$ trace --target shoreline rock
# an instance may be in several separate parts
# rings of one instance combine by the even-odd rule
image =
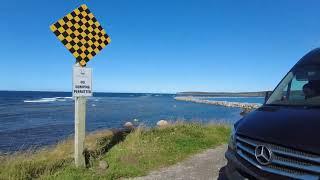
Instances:
[[[100,160],[99,163],[99,168],[102,170],[106,170],[109,166],[109,165],[106,161],[102,160]]]
[[[168,121],[164,120],[161,120],[157,122],[157,126],[162,127],[169,125]]]
[[[129,122],[127,122],[123,125],[125,128],[131,129],[135,128],[134,127],[133,123]]]

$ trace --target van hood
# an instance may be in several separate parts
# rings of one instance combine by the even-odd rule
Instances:
[[[250,113],[237,123],[236,128],[237,134],[243,135],[251,138],[270,143],[311,153],[320,154],[320,143],[319,139],[320,135],[320,109],[314,108],[292,107],[270,106],[263,106],[251,113]]]

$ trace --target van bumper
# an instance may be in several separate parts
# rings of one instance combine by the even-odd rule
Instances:
[[[225,154],[225,156],[228,161],[227,165],[225,168],[225,176],[226,176],[228,180],[238,180],[251,179],[255,179],[264,180],[269,179],[286,180],[290,178],[269,173],[263,171],[258,169],[239,157],[237,157],[237,155],[235,151],[229,148]]]
[[[257,174],[244,165],[237,159],[235,151],[234,151],[229,148],[225,154],[225,156],[228,161],[227,165],[225,168],[225,174],[228,179],[229,180],[256,179],[265,179]]]

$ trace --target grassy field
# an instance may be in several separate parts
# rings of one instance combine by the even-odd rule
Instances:
[[[73,144],[72,140],[66,140],[53,147],[40,150],[36,152],[29,152],[19,153],[8,156],[0,156],[0,179],[32,179],[36,178],[45,179],[116,179],[126,177],[133,177],[146,175],[151,170],[174,164],[186,158],[191,155],[227,142],[231,128],[225,125],[207,125],[178,123],[164,128],[159,128],[147,129],[139,128],[127,135],[122,133],[121,134],[108,131],[104,131],[93,133],[87,136],[86,140],[87,154],[89,154],[88,163],[91,167],[78,169],[73,166]],[[107,169],[102,169],[98,166],[100,161],[106,161],[109,166]]]

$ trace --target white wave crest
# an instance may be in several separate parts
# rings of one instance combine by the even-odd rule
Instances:
[[[67,100],[68,99],[72,99],[72,97],[55,97],[51,98],[44,98],[32,100],[24,100],[25,103],[42,103],[53,102],[60,101],[58,102],[63,102]]]

